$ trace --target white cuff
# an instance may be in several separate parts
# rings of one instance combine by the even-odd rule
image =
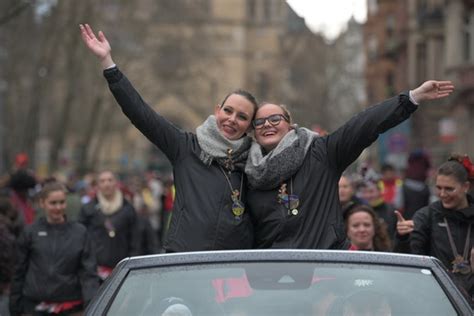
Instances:
[[[117,66],[116,65],[115,63],[110,66],[104,69],[104,70],[111,69]],[[410,97],[411,99],[411,96]]]
[[[420,105],[419,104],[415,99],[412,94],[412,90],[409,90],[409,98],[412,103],[416,105]]]

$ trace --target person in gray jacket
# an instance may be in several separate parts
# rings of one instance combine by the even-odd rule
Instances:
[[[251,129],[251,123],[257,108],[257,102],[251,94],[242,90],[237,90],[227,95],[221,103],[215,106],[214,113],[196,130],[196,134],[182,131],[156,112],[147,104],[112,60],[110,46],[104,34],[100,31],[97,38],[88,24],[80,25],[82,39],[91,52],[99,58],[111,91],[124,113],[143,134],[164,153],[173,165],[176,193],[170,226],[164,242],[165,252],[173,252],[230,249],[243,249],[253,247],[253,228],[246,206],[246,179],[243,171],[252,139],[245,134]]]
[[[345,235],[341,207],[338,195],[338,182],[344,170],[360,155],[362,151],[376,140],[378,135],[406,120],[417,108],[416,103],[445,97],[453,91],[454,87],[450,81],[427,81],[416,89],[389,99],[358,114],[334,132],[322,138],[310,130],[292,125],[290,113],[281,105],[266,103],[260,105],[253,123],[257,142],[252,145],[245,170],[249,181],[248,203],[255,221],[256,248],[348,249],[349,244]]]

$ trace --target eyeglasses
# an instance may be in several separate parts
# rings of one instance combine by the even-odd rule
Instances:
[[[282,120],[286,120],[284,121],[289,122],[288,118],[282,114],[274,114],[264,118],[260,118],[253,120],[252,125],[253,123],[254,128],[258,129],[262,128],[265,124],[266,120],[267,121],[273,126],[277,126],[281,121]]]

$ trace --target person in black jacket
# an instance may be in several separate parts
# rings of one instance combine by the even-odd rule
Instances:
[[[138,223],[138,217],[131,203],[126,200],[118,186],[117,180],[113,172],[109,171],[103,171],[98,174],[97,184],[98,190],[95,198],[88,203],[82,206],[78,219],[87,229],[93,241],[93,245],[97,260],[98,270],[99,277],[103,280],[108,277],[118,262],[126,257],[140,255],[140,239]]]
[[[397,226],[397,242],[395,250],[401,252],[409,252],[415,254],[435,256],[453,273],[454,278],[469,294],[474,299],[474,198],[468,194],[470,186],[469,180],[474,179],[474,168],[470,162],[464,165],[457,160],[449,160],[439,167],[436,178],[436,192],[439,200],[415,212],[413,220],[406,220],[398,213],[399,219]]]
[[[243,170],[252,139],[245,134],[251,128],[251,123],[257,108],[257,102],[251,94],[242,90],[236,90],[225,97],[221,104],[215,106],[214,113],[196,131],[196,135],[179,129],[157,113],[145,102],[112,60],[110,46],[102,31],[96,36],[88,24],[80,25],[83,40],[87,47],[100,59],[109,88],[124,113],[139,130],[167,156],[173,166],[176,193],[170,225],[164,244],[165,252],[172,252],[252,248],[253,241],[252,223],[245,206],[246,194],[245,190],[246,182]]]
[[[333,133],[322,137],[307,129],[293,126],[289,112],[281,105],[266,103],[260,105],[253,123],[257,142],[252,145],[245,171],[249,181],[248,203],[255,221],[256,247],[328,249],[339,248],[347,249],[349,244],[345,235],[341,209],[338,193],[338,181],[343,171],[359,156],[362,151],[376,140],[378,135],[406,120],[417,108],[416,103],[448,96],[455,87],[448,81],[428,81],[408,93],[403,93],[365,110],[354,117]]]
[[[58,182],[49,182],[44,185],[40,194],[39,203],[45,213],[45,217],[41,217],[31,225],[27,226],[17,242],[17,261],[16,268],[10,291],[10,314],[15,315],[29,314],[38,315],[74,315],[80,312],[83,308],[92,298],[99,286],[99,282],[96,272],[96,261],[86,229],[82,224],[67,221],[64,215],[66,206],[66,187]]]

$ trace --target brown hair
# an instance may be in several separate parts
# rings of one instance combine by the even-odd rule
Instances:
[[[364,212],[368,213],[371,217],[374,225],[374,230],[373,245],[375,251],[391,251],[392,247],[387,228],[387,224],[380,222],[379,217],[371,207],[366,205],[357,205],[351,209],[347,211],[348,212],[344,215],[345,221],[345,228],[346,234],[348,229],[348,224],[350,216],[358,212]]]
[[[468,173],[464,166],[459,162],[456,160],[449,160],[441,165],[438,169],[437,175],[451,176],[453,177],[460,183],[464,183],[470,180],[468,178]]]
[[[67,189],[65,185],[60,182],[53,179],[44,182],[38,196],[39,196],[39,199],[43,200],[47,198],[50,193],[56,191],[61,191],[65,193],[67,192]]]
[[[227,100],[231,95],[239,95],[243,97],[249,101],[253,106],[253,114],[251,120],[253,120],[258,109],[258,103],[255,97],[249,92],[245,90],[241,89],[236,89],[225,96],[222,102],[220,103],[220,107],[222,108]]]

